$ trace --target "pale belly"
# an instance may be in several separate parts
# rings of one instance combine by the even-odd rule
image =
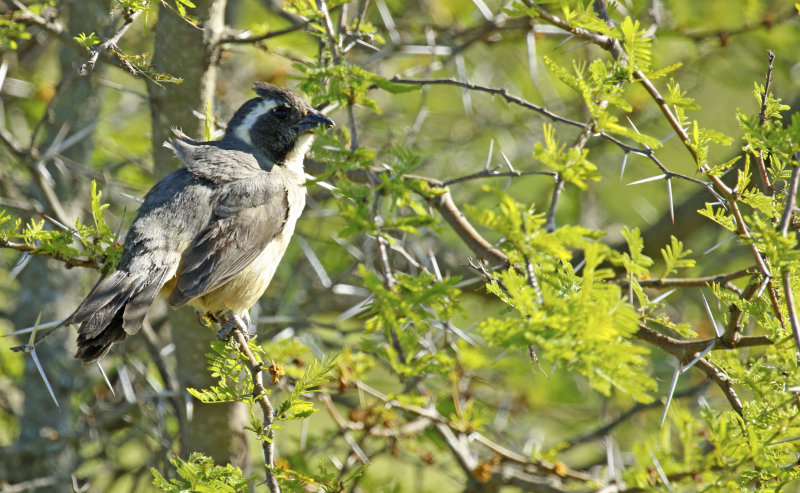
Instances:
[[[305,205],[305,187],[295,189],[295,197],[289,197],[290,203],[294,205],[291,209],[283,230],[256,258],[235,277],[223,285],[197,298],[191,300],[188,304],[203,314],[221,315],[229,310],[238,315],[243,316],[260,298],[268,287],[287,248],[295,229],[296,223]],[[167,294],[174,288],[175,282],[174,278],[164,286],[163,292]]]
[[[287,248],[292,232],[288,232],[268,245],[258,257],[238,275],[227,283],[212,291],[189,302],[189,304],[202,313],[216,313],[228,311],[241,315],[246,312],[259,300],[272,280],[278,265]]]

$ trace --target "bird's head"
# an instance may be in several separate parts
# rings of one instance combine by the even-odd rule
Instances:
[[[290,90],[264,82],[256,82],[253,87],[258,96],[244,103],[236,112],[228,124],[225,138],[229,139],[234,138],[249,144],[264,153],[273,163],[282,164],[295,159],[302,159],[309,147],[313,136],[312,131],[319,126],[334,126],[333,121],[309,105],[306,101]]]

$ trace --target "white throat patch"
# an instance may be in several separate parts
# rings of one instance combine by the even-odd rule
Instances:
[[[278,102],[271,100],[262,100],[259,104],[254,107],[246,116],[243,122],[235,129],[234,134],[239,138],[252,146],[252,140],[250,136],[250,130],[258,119],[263,115],[267,113],[272,109],[277,106]]]
[[[286,157],[286,161],[285,164],[288,169],[301,177],[305,177],[303,162],[306,154],[309,150],[313,141],[314,135],[310,133],[299,135],[294,147]]]

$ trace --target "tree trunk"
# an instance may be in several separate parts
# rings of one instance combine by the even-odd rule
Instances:
[[[160,145],[171,136],[170,126],[180,128],[193,137],[201,137],[203,125],[192,113],[193,109],[203,113],[206,103],[213,100],[216,82],[217,42],[223,31],[226,0],[194,1],[196,8],[190,12],[201,21],[202,30],[194,29],[174,13],[162,5],[160,9],[153,62],[158,70],[184,80],[181,84],[149,85],[155,171],[156,178],[161,178],[176,168],[178,162],[169,150]],[[246,410],[240,405],[206,405],[194,400],[192,418],[187,429],[181,431],[182,456],[187,456],[192,452],[199,451],[211,456],[217,464],[233,463],[245,469],[249,467],[246,440],[242,428],[246,422]],[[201,326],[191,310],[185,308],[170,313],[169,320],[176,349],[177,375],[181,387],[203,388],[213,383],[206,368],[205,355],[208,351],[213,332]]]
[[[3,460],[4,476],[13,483],[48,477],[52,484],[36,490],[60,492],[72,489],[70,476],[78,466],[77,448],[61,437],[71,431],[74,423],[70,395],[89,384],[88,370],[73,359],[75,333],[63,327],[37,348],[36,352],[60,405],[56,407],[32,359],[27,357],[22,389],[25,397],[19,441],[11,454]],[[60,263],[33,257],[19,275],[18,281],[22,287],[18,306],[11,317],[16,328],[33,326],[41,309],[43,322],[60,319],[70,314],[81,301],[82,289],[70,289],[88,284],[85,280],[95,274],[81,269],[66,270]],[[68,127],[68,136],[96,122],[101,108],[101,90],[90,79],[73,75],[61,87],[53,108],[51,120],[45,127],[45,139],[40,145],[46,148],[63,126]],[[108,21],[108,13],[104,6],[82,0],[65,0],[62,5],[70,33],[99,31]],[[53,166],[48,166],[55,181],[54,189],[69,217],[86,216],[80,213],[81,205],[89,202],[83,177],[65,176]],[[74,74],[76,69],[87,57],[62,44],[59,53],[59,61],[62,75]],[[88,163],[94,146],[91,134],[62,153],[64,157],[78,163]],[[38,196],[40,191],[33,190],[32,196]]]

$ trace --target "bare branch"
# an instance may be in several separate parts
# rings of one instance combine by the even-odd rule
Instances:
[[[253,397],[261,408],[264,420],[262,429],[265,436],[261,436],[262,447],[266,468],[266,481],[271,493],[278,493],[282,490],[272,470],[274,466],[274,447],[272,426],[275,416],[274,409],[270,402],[263,384],[263,376],[264,368],[263,363],[258,360],[249,348],[246,324],[237,316],[233,315],[227,322],[232,324],[232,336],[238,345],[241,352],[248,360],[250,365],[250,370],[253,386]]]
[[[768,69],[766,75],[766,79],[763,93],[761,98],[762,102],[759,114],[759,121],[762,126],[766,120],[766,114],[768,98],[770,88],[771,84],[771,79],[774,68],[773,64],[775,57],[775,53],[768,49]]]
[[[507,177],[511,178],[524,176],[539,175],[549,176],[555,179],[558,175],[554,172],[548,171],[519,171],[519,170],[504,172],[498,172],[486,169],[482,170],[482,171],[468,175],[447,180],[441,184],[446,187],[455,184],[478,179],[500,177]]]
[[[637,283],[643,287],[660,288],[683,287],[703,287],[712,284],[724,284],[732,280],[739,278],[744,277],[753,273],[754,265],[734,272],[723,274],[718,274],[700,277],[690,278],[667,278],[637,279]],[[626,288],[630,283],[630,279],[626,278],[613,281],[617,284]]]
[[[90,51],[91,55],[88,61],[83,64],[79,69],[78,74],[85,76],[92,72],[99,57],[102,52],[111,52],[117,54],[118,52],[117,44],[140,14],[144,11],[142,10],[135,10],[128,8],[123,8],[123,15],[124,21],[117,32],[105,41],[91,48]],[[139,72],[133,66],[122,57],[118,55],[117,57],[121,66],[134,76]]]
[[[743,411],[743,406],[738,396],[733,387],[733,383],[727,375],[723,372],[704,359],[700,359],[695,366],[699,367],[712,381],[718,385],[729,402],[735,411],[741,415]]]
[[[249,37],[242,37],[234,35],[219,39],[218,45],[231,44],[256,44],[268,39],[281,36],[302,30],[308,26],[309,21],[300,21],[284,29],[273,31],[269,31],[263,34]]]
[[[602,438],[607,435],[615,428],[621,424],[630,422],[629,420],[638,413],[660,406],[663,403],[659,400],[655,400],[649,403],[637,403],[629,409],[621,414],[615,419],[592,431],[566,441],[567,447],[572,447],[582,443]],[[673,398],[693,397],[702,393],[709,385],[707,381],[694,387],[675,393]]]
[[[793,336],[797,347],[796,351],[798,362],[800,362],[800,321],[795,306],[791,283],[791,272],[788,270],[783,270],[782,277],[783,289],[791,327]]]
[[[683,363],[689,362],[695,354],[704,350],[716,341],[715,350],[734,350],[739,348],[761,346],[774,344],[774,342],[765,336],[743,336],[735,342],[726,342],[723,337],[705,339],[689,340],[680,340],[662,334],[650,328],[643,324],[640,324],[635,336],[658,347],[677,358]]]
[[[788,194],[785,207],[778,228],[782,236],[786,237],[788,230],[795,207],[798,182],[800,178],[800,163],[796,163],[792,170],[792,173],[790,181],[788,185]]]

